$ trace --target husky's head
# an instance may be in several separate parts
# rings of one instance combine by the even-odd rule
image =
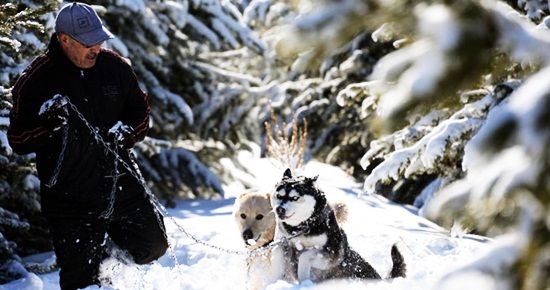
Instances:
[[[283,222],[292,226],[296,226],[312,217],[315,211],[322,207],[326,204],[326,200],[324,194],[316,188],[315,183],[318,177],[310,178],[301,176],[297,177],[292,176],[290,169],[287,169],[284,174],[283,179],[276,185],[276,189],[271,198],[271,203],[279,219]]]

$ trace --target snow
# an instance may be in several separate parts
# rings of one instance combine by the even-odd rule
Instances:
[[[13,152],[12,148],[11,147],[8,142],[7,135],[5,131],[0,131],[0,148],[3,148],[7,154],[7,155],[11,155]]]
[[[497,101],[491,93],[484,91],[485,95],[480,99],[467,104],[448,118],[435,126],[432,125],[440,120],[446,112],[435,111],[423,117],[411,127],[398,131],[392,135],[386,136],[371,142],[370,149],[362,156],[361,164],[364,169],[368,167],[372,161],[384,156],[384,161],[374,169],[365,181],[365,189],[369,192],[374,192],[376,184],[380,182],[386,184],[392,180],[396,181],[403,177],[408,177],[431,171],[436,171],[444,158],[454,157],[461,152],[461,141],[466,136],[472,136],[484,123],[484,119],[487,112]],[[393,143],[394,151],[389,153]]]
[[[232,48],[236,49],[239,45],[237,40],[230,31],[225,23],[216,18],[212,20],[212,28],[218,32],[222,37],[224,41],[231,45]]]
[[[256,33],[246,26],[243,25],[237,21],[233,19],[227,15],[219,9],[211,11],[222,24],[232,31],[237,34],[242,41],[247,47],[259,49],[260,53],[265,50],[265,45],[261,41]],[[227,40],[229,36],[224,36]]]
[[[193,63],[198,67],[215,75],[226,78],[231,81],[238,82],[245,84],[250,84],[257,85],[261,84],[262,81],[258,78],[253,77],[249,75],[231,71],[225,70],[203,62],[197,61]]]
[[[14,39],[8,37],[2,36],[0,36],[0,43],[5,43],[14,48],[17,52],[20,47],[21,47],[21,43],[18,41]]]
[[[522,86],[494,109],[484,122],[486,113],[501,100],[498,96],[486,96],[447,119],[453,112],[435,111],[412,126],[372,142],[361,163],[364,168],[381,157],[385,159],[366,180],[367,192],[338,169],[314,162],[308,164],[305,174],[320,175],[321,188],[332,198],[345,200],[350,208],[350,221],[345,225],[351,245],[382,273],[389,269],[389,247],[396,241],[404,251],[410,268],[409,278],[380,282],[333,281],[321,284],[305,281],[298,285],[280,281],[271,284],[267,289],[461,289],[473,284],[478,289],[504,289],[498,268],[508,269],[523,250],[528,231],[500,238],[495,243],[476,236],[452,234],[421,217],[434,208],[440,213],[459,212],[485,196],[494,197],[493,201],[509,196],[522,185],[533,185],[543,169],[539,156],[546,156],[549,133],[537,124],[547,115],[549,105],[550,17],[546,17],[535,27],[502,1],[479,1],[482,12],[494,26],[491,31],[498,40],[493,46],[522,64],[535,66],[524,71],[528,76]],[[207,289],[246,288],[247,280],[243,255],[203,246],[190,238],[173,224],[174,220],[202,241],[229,249],[245,250],[231,218],[232,196],[248,188],[270,191],[284,168],[276,168],[267,160],[244,153],[239,155],[240,165],[228,159],[219,160],[220,166],[229,170],[235,182],[222,186],[192,152],[179,148],[165,151],[158,157],[165,167],[182,168],[184,163],[193,176],[202,174],[208,185],[227,195],[223,200],[180,201],[167,220],[173,250],[151,266],[136,267],[109,260],[103,266],[105,275],[113,277],[117,289]],[[234,110],[225,116],[217,129],[222,135],[250,111],[250,116],[265,116],[266,110],[254,105],[270,98],[274,107],[283,109],[291,102],[291,111],[300,116],[335,108],[329,99],[311,100],[319,91],[318,86],[330,87],[328,83],[345,84],[328,76],[343,76],[356,70],[365,51],[356,50],[333,72],[329,70],[335,60],[324,60],[325,80],[276,81],[268,73],[257,75],[248,72],[245,63],[235,69],[227,63],[209,62],[210,58],[179,62],[198,75],[204,73],[204,79],[193,83],[201,102],[190,102],[185,94],[164,89],[155,75],[144,67],[151,66],[168,75],[162,59],[171,53],[166,47],[154,47],[157,55],[148,53],[152,48],[115,39],[108,44],[126,56],[133,53],[146,60],[137,64],[153,95],[191,124],[201,129],[228,108]],[[419,35],[403,42],[406,46],[381,59],[368,82],[346,84],[345,89],[335,92],[337,105],[343,106],[364,96],[361,118],[377,110],[383,118],[424,96],[439,95],[435,90],[456,61],[450,53],[468,30],[463,18],[441,4],[417,5]],[[158,44],[165,46],[172,41],[166,31],[175,27],[200,34],[215,49],[237,48],[243,44],[261,51],[264,45],[258,36],[245,25],[268,25],[287,8],[286,4],[268,0],[240,0],[243,16],[230,0],[188,0],[166,1],[117,0],[115,4],[145,18],[141,25]],[[365,11],[361,1],[319,1],[327,4],[320,10],[315,0],[291,1],[302,14],[291,22],[296,29],[306,30],[305,39],[291,38],[291,46],[308,46],[292,65],[292,74],[306,72],[314,54],[309,45],[315,46],[314,36],[326,41],[342,31],[343,16]],[[396,180],[432,170],[443,175],[440,160],[461,154],[465,143],[478,129],[482,130],[464,149],[463,169],[467,178],[446,188],[450,180],[441,176],[426,187],[415,201],[415,206],[432,205],[419,211],[413,207],[395,205],[382,198],[368,194],[380,182]],[[43,275],[29,274],[24,278],[0,287],[8,289],[58,289],[58,272]],[[544,17],[550,2],[537,0],[518,0],[518,4],[532,20]],[[498,152],[487,153],[487,142],[499,128],[510,132],[511,137],[500,145]],[[7,85],[27,64],[16,65],[12,59],[5,62],[11,65],[0,72],[0,83]],[[321,130],[320,137],[313,142],[313,152],[322,147],[332,132],[344,128],[332,123]],[[34,34],[22,34],[11,45],[36,49],[40,43]],[[376,41],[392,39],[392,26],[382,26],[372,35]],[[190,34],[189,49],[180,48],[184,59],[201,50]],[[39,186],[35,176],[29,175],[21,182],[24,189],[33,190]],[[141,160],[156,181],[164,179],[147,160]],[[11,156],[5,132],[0,130],[0,146]],[[460,95],[463,103],[485,92],[480,90]],[[183,184],[182,174],[175,170],[168,173],[174,183]],[[181,122],[176,115],[165,126],[177,127]],[[0,127],[8,125],[9,119],[0,116]],[[187,39],[180,31],[176,31],[176,38]],[[337,42],[328,40],[328,52]],[[240,104],[236,109],[227,107],[236,101]],[[235,58],[251,55],[242,53],[229,56]],[[293,91],[299,91],[299,96],[292,99]],[[283,30],[295,36],[297,31]],[[242,170],[241,164],[246,164],[248,171]],[[534,207],[522,207],[529,212]],[[319,82],[311,86],[306,82]],[[129,52],[128,47],[138,52]]]
[[[184,165],[188,172],[194,178],[202,179],[202,183],[224,196],[224,191],[216,175],[213,173],[191,152],[182,148],[170,148],[172,149],[162,150],[159,154],[159,159],[163,167],[168,168],[180,168],[178,167]],[[173,179],[171,181],[177,186],[183,186],[184,182],[180,177],[181,173],[176,170],[169,176]]]
[[[194,120],[194,116],[192,110],[182,97],[178,95],[171,92],[163,87],[157,86],[152,89],[152,93],[164,102],[172,105],[185,119],[188,124],[193,124]]]
[[[166,47],[170,41],[169,37],[161,27],[159,21],[154,12],[150,8],[146,8],[143,14],[143,21],[142,21],[144,28],[148,30],[155,38],[157,42],[162,47]]]
[[[403,173],[405,177],[413,176],[416,173],[426,170],[436,168],[438,162],[449,155],[449,151],[452,150],[452,143],[458,141],[466,134],[475,130],[480,127],[482,123],[480,120],[472,119],[457,118],[444,121],[418,142],[412,146],[394,151],[378,166],[373,171],[367,178],[365,182],[365,187],[368,192],[374,192],[376,183],[380,181],[384,182],[390,179],[394,180],[398,180]]]
[[[459,40],[460,31],[459,26],[451,10],[442,4],[437,4],[427,7],[423,7],[423,5],[418,5],[415,9],[418,19],[423,19],[419,23],[419,28],[421,33],[432,38],[436,43],[437,47],[443,50],[451,50],[456,46]]]
[[[531,19],[540,19],[544,14],[544,10],[548,11],[549,7],[549,3],[545,1],[533,0],[518,0],[518,6],[523,8],[526,12],[528,17]]]
[[[187,22],[188,10],[188,3],[189,2],[185,1],[182,3],[174,1],[165,1],[164,6],[168,11],[168,15],[172,21],[176,24],[177,27],[181,29],[185,26]]]
[[[312,9],[308,7],[300,9],[302,14],[298,17],[296,19],[294,24],[298,29],[309,30],[316,28],[321,27],[326,24],[326,22],[331,20],[338,19],[344,15],[354,12],[361,11],[361,12],[365,11],[365,6],[357,1],[351,0],[345,0],[338,3],[328,4],[325,6],[315,6],[316,11],[308,11]]]
[[[376,65],[369,79],[383,81],[385,85],[379,87],[381,96],[377,111],[383,117],[391,116],[408,104],[416,100],[423,98],[433,92],[442,78],[452,67],[452,60],[449,54],[459,43],[463,29],[449,8],[439,4],[428,6],[421,4],[414,9],[419,21],[418,27],[421,38],[408,46],[393,52],[383,57]]]
[[[66,97],[59,94],[55,94],[52,98],[45,101],[41,106],[39,110],[38,115],[42,115],[51,111],[54,111],[59,109],[68,104],[67,98]]]
[[[33,273],[29,273],[26,277],[11,283],[9,285],[5,285],[5,288],[9,289],[45,289],[45,285],[47,285],[47,282],[43,281],[40,277]],[[19,266],[23,272],[25,271],[22,266],[19,265]],[[50,285],[55,287],[52,283]]]
[[[548,133],[540,128],[537,124],[537,120],[546,114],[548,99],[548,91],[550,91],[550,86],[546,80],[546,76],[550,73],[550,67],[547,67],[529,77],[525,81],[510,97],[509,102],[504,102],[493,110],[488,114],[487,121],[470,143],[466,148],[466,152],[463,164],[463,168],[470,168],[478,165],[483,168],[489,160],[483,154],[484,148],[492,132],[501,128],[509,128],[514,126],[522,130],[510,130],[513,134],[508,142],[505,146],[516,142],[522,145],[529,154],[538,154],[546,150],[545,140],[548,138]],[[490,159],[495,159],[491,155]]]
[[[31,226],[27,222],[19,220],[19,216],[17,214],[2,208],[0,208],[0,225],[5,226],[9,228],[16,229],[14,228],[27,229]],[[3,238],[3,235],[0,234],[0,238]]]
[[[520,131],[520,135],[521,143],[530,150],[534,152],[542,152],[547,149],[544,140],[548,140],[548,133],[541,129],[539,124],[541,119],[546,115],[549,102],[550,85],[545,77],[550,73],[550,66],[542,69],[538,72],[527,79],[523,85],[515,92],[510,97],[510,106],[512,111],[519,119],[520,123],[520,127],[525,129]]]
[[[373,82],[368,82],[354,83],[346,86],[343,90],[339,91],[336,97],[336,101],[338,105],[343,107],[348,99],[352,99],[359,94],[365,95],[365,99],[372,99],[370,92],[370,88],[378,82],[375,81]],[[365,101],[362,102],[365,104]]]
[[[198,33],[206,38],[212,44],[215,49],[219,49],[221,46],[220,41],[218,37],[208,26],[203,23],[198,19],[189,14],[188,17],[187,21],[190,26]]]
[[[47,46],[39,39],[38,39],[36,35],[32,33],[23,33],[19,34],[17,33],[14,35],[16,39],[26,46],[31,46],[34,48],[32,49],[41,50],[43,49]]]
[[[484,199],[493,205],[506,198],[514,198],[515,194],[523,188],[536,185],[539,177],[545,166],[540,158],[547,150],[548,133],[538,125],[543,116],[547,116],[549,86],[545,76],[550,72],[550,68],[546,67],[526,79],[524,83],[511,94],[508,100],[503,102],[488,114],[487,120],[478,133],[469,143],[466,147],[462,166],[464,170],[468,172],[465,179],[453,184],[438,194],[426,208],[427,216],[436,216],[438,212],[460,212],[466,203],[475,212],[477,208],[481,206],[477,201]],[[516,201],[518,206],[526,212],[536,215],[537,206],[523,201]],[[510,134],[494,145],[491,141],[494,132],[504,130]],[[494,146],[501,147],[497,152],[490,152]]]
[[[33,190],[38,191],[40,187],[40,181],[37,176],[31,174],[27,174],[23,179],[23,188],[26,190]]]
[[[126,58],[128,58],[129,54],[129,51],[127,47],[120,39],[115,37],[116,38],[110,39],[110,40],[106,42],[106,47],[109,47],[115,50],[122,56]]]
[[[124,6],[126,7],[133,12],[143,12],[146,8],[146,6],[143,0],[116,0],[116,4],[120,6]]]
[[[272,5],[271,0],[254,0],[250,2],[250,3],[245,9],[243,13],[244,21],[245,19],[246,23],[250,23],[252,20],[256,19],[261,22],[265,22],[267,11],[270,7]]]
[[[349,213],[348,220],[344,225],[351,246],[384,276],[391,267],[390,248],[392,244],[397,243],[404,256],[408,266],[407,278],[401,278],[385,281],[332,281],[316,284],[306,280],[298,285],[279,280],[265,287],[270,290],[311,289],[437,289],[438,281],[454,269],[466,266],[482,253],[488,252],[492,243],[488,238],[465,234],[460,237],[451,237],[449,232],[418,215],[416,208],[395,204],[375,195],[361,195],[361,185],[354,182],[352,178],[338,168],[313,161],[304,166],[303,174],[307,176],[319,175],[318,184],[330,200],[346,202]],[[213,200],[180,200],[175,208],[167,210],[171,218],[165,218],[169,240],[172,247],[170,251],[153,264],[142,266],[121,263],[113,259],[106,260],[102,265],[102,277],[111,277],[115,289],[247,289],[246,256],[241,254],[245,249],[232,216],[234,197],[244,188],[230,184],[224,184],[227,199]],[[257,152],[242,152],[240,158],[253,178],[248,181],[257,190],[271,190],[282,175],[283,169],[275,166],[271,160],[259,158]],[[3,290],[58,290],[59,272],[39,275],[30,273],[24,278],[2,285]],[[197,238],[212,247],[197,243],[177,228],[183,228]],[[114,289],[107,287],[89,286],[85,289]],[[479,274],[475,272],[460,280],[464,281]],[[239,175],[239,169],[234,168],[235,177]],[[491,284],[492,280],[485,278],[486,283]]]
[[[495,3],[481,2],[486,5],[488,10],[493,12],[499,30],[501,31],[499,40],[501,49],[510,51],[513,57],[517,60],[530,64],[537,65],[543,62],[548,65],[550,59],[550,36],[547,30],[539,29],[533,24],[528,21],[524,21],[522,15],[515,11],[509,6],[500,2]]]
[[[423,205],[427,204],[431,199],[436,192],[442,187],[443,179],[441,178],[436,178],[436,179],[432,181],[429,185],[424,188],[421,192],[415,199],[413,203],[414,207],[420,208],[419,213],[422,216],[424,216],[422,210]]]
[[[424,39],[420,41],[389,54],[384,57],[377,63],[371,76],[371,80],[380,80],[388,82],[387,88],[392,87],[381,99],[378,110],[379,114],[383,116],[388,116],[401,105],[412,98],[411,93],[421,94],[427,92],[433,88],[445,68],[445,58],[441,51],[432,49],[432,44]],[[394,87],[390,85],[394,81],[399,81]]]
[[[371,38],[376,42],[391,41],[394,36],[392,33],[391,25],[387,23],[384,23],[371,34]]]

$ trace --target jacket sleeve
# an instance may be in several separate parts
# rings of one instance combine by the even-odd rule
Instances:
[[[9,143],[13,150],[19,154],[26,154],[38,151],[49,142],[51,138],[51,131],[45,127],[41,119],[38,115],[39,109],[44,100],[44,96],[41,96],[38,88],[42,86],[36,82],[36,78],[33,78],[33,69],[28,69],[18,80],[12,90],[13,106],[10,112],[10,124],[7,133]]]
[[[127,93],[125,105],[123,112],[122,121],[123,123],[132,127],[135,141],[137,142],[144,139],[149,129],[149,115],[151,110],[150,107],[148,95],[140,88],[135,73],[130,66],[127,75]]]

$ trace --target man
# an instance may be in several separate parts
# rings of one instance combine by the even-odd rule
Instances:
[[[141,185],[113,154],[107,152],[76,111],[80,112],[85,119],[103,139],[120,141],[111,145],[112,149],[118,151],[123,161],[132,164],[129,148],[145,137],[148,126],[150,109],[147,96],[139,87],[134,71],[124,59],[114,52],[101,47],[102,43],[113,36],[104,26],[91,6],[80,3],[72,3],[63,7],[56,18],[55,29],[46,53],[34,60],[20,77],[12,90],[14,105],[11,111],[8,137],[11,147],[19,154],[35,153],[38,175],[41,181],[41,201],[42,211],[48,222],[60,271],[60,284],[62,289],[76,289],[99,283],[99,265],[108,255],[107,245],[114,244],[128,253],[135,263],[142,264],[154,261],[164,254],[168,246],[162,218],[155,209]]]

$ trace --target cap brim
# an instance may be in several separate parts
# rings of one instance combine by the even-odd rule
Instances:
[[[99,29],[78,35],[73,37],[82,44],[88,47],[90,47],[110,39],[114,38],[114,35],[108,30],[104,27],[102,25],[101,29]]]

